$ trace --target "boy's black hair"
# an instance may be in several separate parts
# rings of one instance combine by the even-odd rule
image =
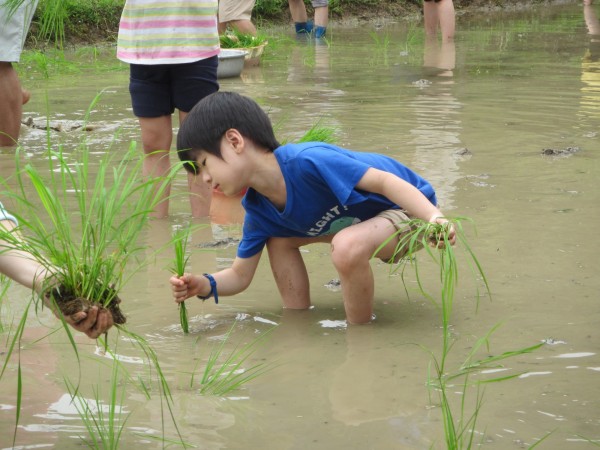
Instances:
[[[198,102],[191,110],[181,125],[177,137],[177,147],[180,160],[186,163],[185,167],[189,172],[197,173],[198,168],[196,164],[197,155],[199,151],[205,151],[221,158],[220,144],[223,136],[228,129],[237,129],[243,137],[252,140],[255,145],[262,147],[272,152],[280,145],[275,137],[272,125],[268,116],[254,100],[233,92],[217,92],[207,96]]]

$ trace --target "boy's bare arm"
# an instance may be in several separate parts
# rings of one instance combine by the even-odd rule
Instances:
[[[428,200],[416,187],[397,176],[391,173],[370,167],[355,187],[359,189],[379,194],[384,196],[407,211],[411,216],[419,218],[426,221],[434,221],[436,217],[443,217],[443,213]]]
[[[232,267],[220,271],[213,274],[219,296],[227,296],[234,295],[243,291],[249,286],[255,273],[262,252],[248,258],[235,257]],[[182,302],[191,297],[198,296],[204,297],[209,295],[211,291],[211,286],[208,278],[202,275],[185,274],[181,277],[173,276],[170,280],[173,292],[173,296],[176,302]]]
[[[448,222],[443,213],[426,198],[416,187],[397,176],[391,173],[372,168],[370,168],[361,179],[356,186],[359,189],[383,195],[407,211],[409,215],[423,220],[429,222],[443,224]],[[453,226],[451,224],[448,231],[448,239],[452,246],[456,241],[456,234]],[[437,247],[443,247],[443,243],[439,243]]]

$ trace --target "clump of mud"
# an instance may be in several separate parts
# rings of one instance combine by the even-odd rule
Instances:
[[[113,322],[118,325],[126,323],[126,318],[120,308],[121,299],[115,295],[114,290],[106,292],[107,298],[113,296],[113,297],[107,305],[105,299],[89,299],[77,296],[63,287],[59,286],[52,289],[46,294],[46,298],[50,301],[56,303],[64,316],[71,316],[81,311],[86,312],[94,306],[98,306],[99,310],[108,310],[111,314],[113,318]]]
[[[580,151],[580,147],[567,147],[563,149],[546,148],[542,149],[542,155],[549,156],[560,156],[564,157],[566,156],[570,156],[579,151]]]

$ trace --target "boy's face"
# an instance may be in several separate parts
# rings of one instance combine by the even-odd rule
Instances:
[[[199,176],[205,182],[211,185],[212,188],[221,190],[226,196],[232,196],[237,194],[247,187],[246,179],[247,171],[244,163],[245,157],[243,150],[243,143],[236,139],[229,139],[226,133],[221,140],[220,148],[221,152],[221,158],[211,153],[201,150],[198,154],[196,162],[199,169]]]

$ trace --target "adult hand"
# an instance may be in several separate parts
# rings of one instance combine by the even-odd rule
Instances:
[[[100,308],[97,306],[92,306],[87,312],[81,311],[70,316],[65,316],[65,321],[76,330],[82,332],[92,339],[95,339],[106,332],[113,324],[113,318],[111,313],[108,309]]]

